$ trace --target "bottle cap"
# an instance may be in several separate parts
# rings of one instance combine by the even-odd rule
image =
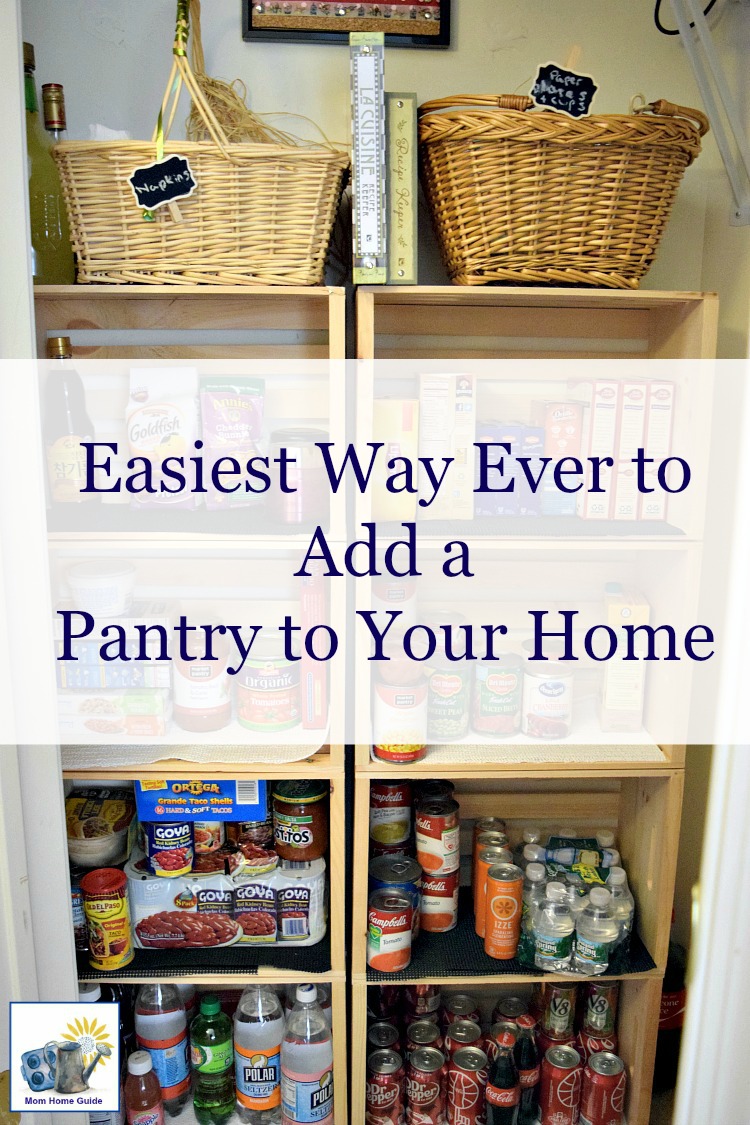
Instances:
[[[79,986],[79,1002],[98,1002],[101,998],[101,988],[99,984],[93,983],[81,983]]]
[[[215,994],[207,993],[201,997],[200,1006],[200,1010],[201,1014],[210,1015],[216,1015],[221,1011],[221,1007],[219,999]]]
[[[594,906],[601,907],[606,907],[609,903],[611,896],[609,891],[604,887],[593,887],[589,894],[589,899]]]
[[[65,131],[67,127],[66,120],[64,93],[62,85],[55,83],[42,84],[42,97],[44,113],[45,129]]]
[[[296,1002],[311,1003],[316,1002],[317,998],[317,990],[315,986],[310,984],[306,984],[302,985],[299,985],[296,990]]]
[[[35,69],[35,53],[33,45],[27,42],[23,42],[23,57],[24,67],[33,70]]]
[[[145,1075],[153,1069],[152,1059],[148,1051],[143,1050],[139,1050],[130,1055],[127,1061],[128,1069],[129,1073],[136,1075]]]
[[[596,832],[596,839],[599,846],[600,847],[612,848],[614,844],[615,838],[614,834],[611,830],[603,829]]]
[[[620,867],[611,867],[607,877],[607,883],[618,886],[624,886],[627,881],[627,876],[625,870]]]
[[[557,881],[553,881],[547,884],[547,897],[553,901],[563,901],[567,896],[565,888],[563,884]]]
[[[535,844],[527,844],[523,850],[523,858],[530,862],[538,862],[544,859],[546,855],[545,849],[541,845]]]
[[[526,878],[532,882],[539,882],[545,879],[546,875],[546,869],[541,863],[533,862],[527,865],[526,870]]]
[[[48,337],[46,345],[47,357],[53,359],[72,358],[72,350],[70,338],[66,336],[57,336],[55,337]]]
[[[539,828],[535,827],[527,827],[523,833],[523,840],[525,844],[538,844],[541,839],[541,832]]]

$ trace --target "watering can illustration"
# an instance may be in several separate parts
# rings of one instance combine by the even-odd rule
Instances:
[[[111,1056],[111,1048],[105,1044],[98,1044],[95,1056],[89,1065],[84,1068],[82,1047],[79,1041],[69,1041],[57,1042],[51,1041],[46,1044],[43,1050],[44,1057],[54,1075],[54,1089],[61,1093],[79,1093],[89,1089],[88,1081],[101,1056]]]

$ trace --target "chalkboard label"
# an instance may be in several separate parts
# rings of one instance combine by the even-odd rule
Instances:
[[[151,211],[182,198],[190,196],[196,188],[197,184],[187,159],[178,155],[174,155],[147,166],[136,168],[129,178],[138,206]]]
[[[598,88],[591,77],[567,70],[553,63],[549,63],[540,67],[537,77],[531,92],[532,99],[539,106],[559,111],[575,118],[583,117],[588,113],[595,94]]]

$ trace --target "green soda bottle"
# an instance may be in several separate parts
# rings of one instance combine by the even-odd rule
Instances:
[[[191,1063],[195,1077],[194,1086],[194,1111],[199,1125],[223,1125],[234,1112],[235,1104],[233,1030],[229,1017],[222,1013],[218,998],[212,994],[205,994],[201,999],[199,1013],[194,1019],[190,1027]]]

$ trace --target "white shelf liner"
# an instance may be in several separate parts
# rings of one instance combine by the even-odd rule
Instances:
[[[659,747],[653,744],[629,745],[569,745],[564,743],[538,744],[461,744],[430,745],[425,757],[420,764],[429,763],[440,764],[547,764],[554,765],[562,763],[580,764],[652,762],[667,765],[668,760]],[[373,761],[379,761],[372,755]]]
[[[264,746],[240,745],[231,746],[203,745],[177,745],[121,746],[117,745],[101,746],[61,746],[62,765],[65,770],[98,768],[110,769],[128,766],[142,766],[169,760],[176,760],[202,764],[267,764],[292,763],[306,760],[314,755],[325,743],[316,740],[315,744],[271,745]]]

